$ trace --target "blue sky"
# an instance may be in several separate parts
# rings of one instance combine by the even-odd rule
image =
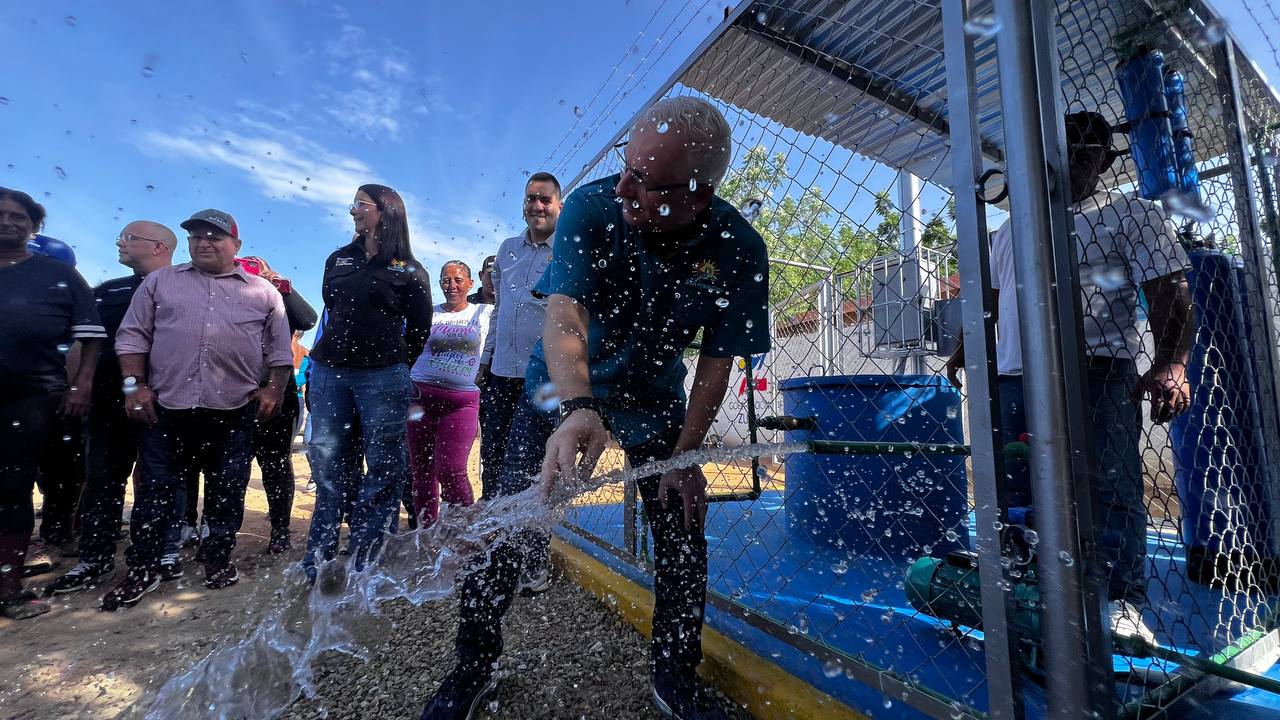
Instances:
[[[360,182],[379,181],[399,189],[408,201],[415,250],[432,271],[448,258],[476,263],[520,227],[520,197],[526,172],[542,169],[554,150],[566,181],[721,21],[725,0],[578,0],[545,3],[282,0],[159,3],[124,0],[116,2],[49,2],[13,4],[0,19],[0,42],[16,61],[0,83],[0,184],[29,191],[49,208],[48,233],[72,244],[91,283],[125,272],[115,262],[114,237],[129,219],[153,219],[174,227],[194,211],[211,205],[233,213],[241,223],[245,254],[262,254],[318,305],[322,259],[351,236],[346,207]],[[1275,55],[1260,27],[1269,19],[1264,0],[1227,0],[1219,3],[1244,46],[1274,81],[1280,77]],[[1246,3],[1260,14],[1257,22],[1244,11]]]
[[[49,209],[47,233],[73,244],[91,283],[124,273],[115,262],[114,237],[127,220],[153,218],[174,228],[195,210],[212,206],[230,211],[241,225],[245,254],[261,254],[317,303],[324,256],[351,238],[346,208],[360,182],[381,181],[406,195],[415,250],[430,269],[455,256],[475,264],[521,227],[520,200],[526,173],[538,170],[619,61],[614,84],[639,67],[642,89],[627,96],[621,122],[721,20],[723,8],[715,2],[649,4],[646,0],[542,3],[323,2],[308,0],[241,0],[215,3],[58,2],[14,4],[0,20],[0,38],[10,58],[23,58],[0,84],[1,184],[29,191]]]

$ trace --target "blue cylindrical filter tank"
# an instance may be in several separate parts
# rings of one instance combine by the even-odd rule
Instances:
[[[1189,579],[1206,584],[1216,582],[1241,564],[1267,557],[1274,512],[1266,486],[1266,449],[1262,442],[1260,413],[1256,404],[1256,378],[1252,362],[1247,308],[1236,259],[1214,249],[1194,249],[1189,255],[1191,266],[1188,276],[1196,317],[1196,337],[1187,372],[1192,395],[1190,408],[1171,423],[1170,432],[1176,459],[1175,483],[1182,511],[1181,524],[1182,538],[1187,547],[1187,570]]]
[[[909,455],[833,455],[793,454],[786,459],[785,524],[789,535],[856,554],[909,562],[922,554],[940,555],[966,546],[968,509],[965,457],[924,453]],[[816,419],[816,429],[787,432],[787,441],[831,440],[962,444],[961,393],[947,381],[934,375],[910,376],[860,375],[795,378],[780,383],[785,415]]]
[[[1148,50],[1120,63],[1116,75],[1129,125],[1130,154],[1137,168],[1140,194],[1143,198],[1156,200],[1178,186],[1178,180],[1168,102],[1164,86],[1164,57],[1160,51]]]
[[[1185,98],[1185,78],[1181,72],[1165,69],[1164,88],[1168,108],[1178,186],[1181,191],[1199,199],[1200,185],[1198,171],[1196,167],[1193,144],[1194,137],[1189,127]]]

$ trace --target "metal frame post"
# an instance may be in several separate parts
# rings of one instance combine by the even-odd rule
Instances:
[[[976,551],[979,557],[988,704],[991,720],[1020,720],[1024,716],[1017,639],[1010,631],[1013,608],[1003,587],[1010,579],[1003,568],[998,523],[1006,521],[1002,509],[1004,493],[1004,463],[994,419],[999,417],[997,374],[995,363],[995,304],[991,290],[988,237],[984,205],[978,199],[977,179],[982,171],[981,137],[975,114],[974,44],[963,29],[969,17],[970,0],[944,0],[942,6],[956,221],[958,271],[961,284],[963,331],[966,365],[967,404],[976,523]]]
[[[836,374],[836,367],[837,343],[835,322],[838,311],[836,285],[833,275],[827,275],[820,283],[818,290],[818,336],[823,362],[823,375],[831,376]]]
[[[1245,274],[1248,287],[1250,319],[1255,340],[1253,358],[1266,448],[1275,448],[1280,442],[1280,372],[1277,368],[1277,349],[1280,345],[1273,319],[1276,315],[1275,302],[1266,279],[1268,253],[1264,244],[1257,210],[1258,204],[1250,173],[1250,156],[1246,131],[1247,120],[1242,107],[1234,39],[1228,35],[1212,50],[1223,108],[1230,173],[1241,247],[1248,270]],[[1268,486],[1272,508],[1280,506],[1280,453],[1270,449],[1267,453]],[[1274,520],[1269,545],[1272,555],[1280,555],[1280,523]]]
[[[1060,267],[1065,257],[1075,266],[1074,248],[1062,222],[1055,222],[1054,212],[1065,218],[1064,183],[1049,183],[1045,124],[1058,122],[1057,100],[1060,87],[1044,85],[1041,60],[1057,57],[1053,41],[1045,42],[1044,24],[1052,8],[1038,0],[994,0],[995,11],[1004,28],[996,36],[1005,140],[1006,162],[1023,355],[1034,361],[1024,364],[1024,397],[1031,438],[1030,461],[1040,547],[1038,568],[1045,605],[1042,624],[1049,717],[1074,720],[1093,711],[1108,712],[1112,694],[1100,695],[1090,689],[1090,644],[1086,642],[1082,544],[1077,522],[1072,451],[1075,437],[1068,426],[1071,419],[1082,417],[1080,389],[1063,387],[1065,351],[1079,354],[1079,346],[1065,349],[1056,279],[1069,280],[1072,270]]]
[[[1079,248],[1072,234],[1070,185],[1066,148],[1065,127],[1062,121],[1060,64],[1055,19],[1057,4],[1049,0],[1034,0],[1030,32],[1037,51],[1035,69],[1039,93],[1041,132],[1051,187],[1062,189],[1049,195],[1052,246],[1062,364],[1060,382],[1066,393],[1066,429],[1072,478],[1089,479],[1094,471],[1090,407],[1083,400],[1090,393],[1084,353],[1083,306],[1079,274]],[[1113,691],[1111,627],[1105,609],[1107,603],[1108,567],[1096,556],[1101,547],[1100,530],[1093,515],[1092,482],[1073,482],[1066,490],[1075,506],[1074,520],[1080,549],[1077,560],[1083,574],[1081,627],[1085,643],[1085,670],[1094,702],[1093,717],[1099,720],[1115,717],[1116,703],[1106,699]]]

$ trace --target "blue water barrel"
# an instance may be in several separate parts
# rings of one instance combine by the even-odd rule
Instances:
[[[1129,124],[1130,153],[1138,172],[1138,182],[1141,197],[1156,200],[1179,185],[1175,155],[1174,141],[1169,115],[1169,108],[1164,86],[1164,57],[1160,51],[1145,51],[1120,63],[1116,72],[1116,78]]]
[[[922,554],[939,555],[963,547],[967,518],[967,480],[964,457],[918,453],[912,456],[898,455],[849,456],[804,454],[789,456],[786,462],[785,510],[787,534],[817,544],[836,547],[854,554],[910,561]],[[827,440],[962,444],[961,393],[940,376],[858,375],[794,378],[780,383],[785,415],[816,418],[816,429],[787,432],[788,441]]]
[[[1223,555],[1249,560],[1266,556],[1273,513],[1266,487],[1266,449],[1262,442],[1260,414],[1256,402],[1256,380],[1251,354],[1251,334],[1241,270],[1236,260],[1214,249],[1194,249],[1189,255],[1191,266],[1188,276],[1197,320],[1196,337],[1187,372],[1192,394],[1190,408],[1171,423],[1170,434],[1176,457],[1175,484],[1182,509],[1181,528],[1189,559],[1188,573],[1194,577],[1212,571],[1212,556]],[[1190,567],[1192,557],[1210,559],[1203,571]]]

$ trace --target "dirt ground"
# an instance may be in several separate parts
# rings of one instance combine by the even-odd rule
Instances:
[[[241,636],[267,605],[285,567],[300,559],[315,496],[301,491],[309,479],[308,464],[299,452],[293,456],[298,485],[293,513],[294,550],[278,557],[265,554],[269,524],[257,466],[247,495],[245,519],[233,557],[242,575],[239,584],[216,592],[204,588],[202,568],[193,561],[194,549],[184,552],[185,576],[146,596],[136,607],[109,614],[97,609],[101,595],[124,573],[122,540],[116,570],[106,585],[55,599],[52,613],[23,623],[0,619],[0,667],[12,669],[0,687],[0,720],[67,720],[126,716],[176,672],[189,666],[227,638]],[[656,718],[648,701],[647,642],[599,601],[572,584],[558,579],[546,595],[516,602],[505,628],[507,649],[502,671],[506,677],[481,717],[500,718]],[[452,599],[416,608],[402,602],[389,610],[396,623],[395,641],[365,664],[343,655],[325,659],[319,673],[319,697],[298,701],[284,716],[293,720],[323,717],[417,718],[424,701],[450,667],[457,604]],[[76,561],[70,556],[53,572],[27,579],[28,588],[42,588]],[[621,465],[620,453],[614,451],[602,461],[601,472]],[[478,479],[478,459],[473,451],[471,476]]]

